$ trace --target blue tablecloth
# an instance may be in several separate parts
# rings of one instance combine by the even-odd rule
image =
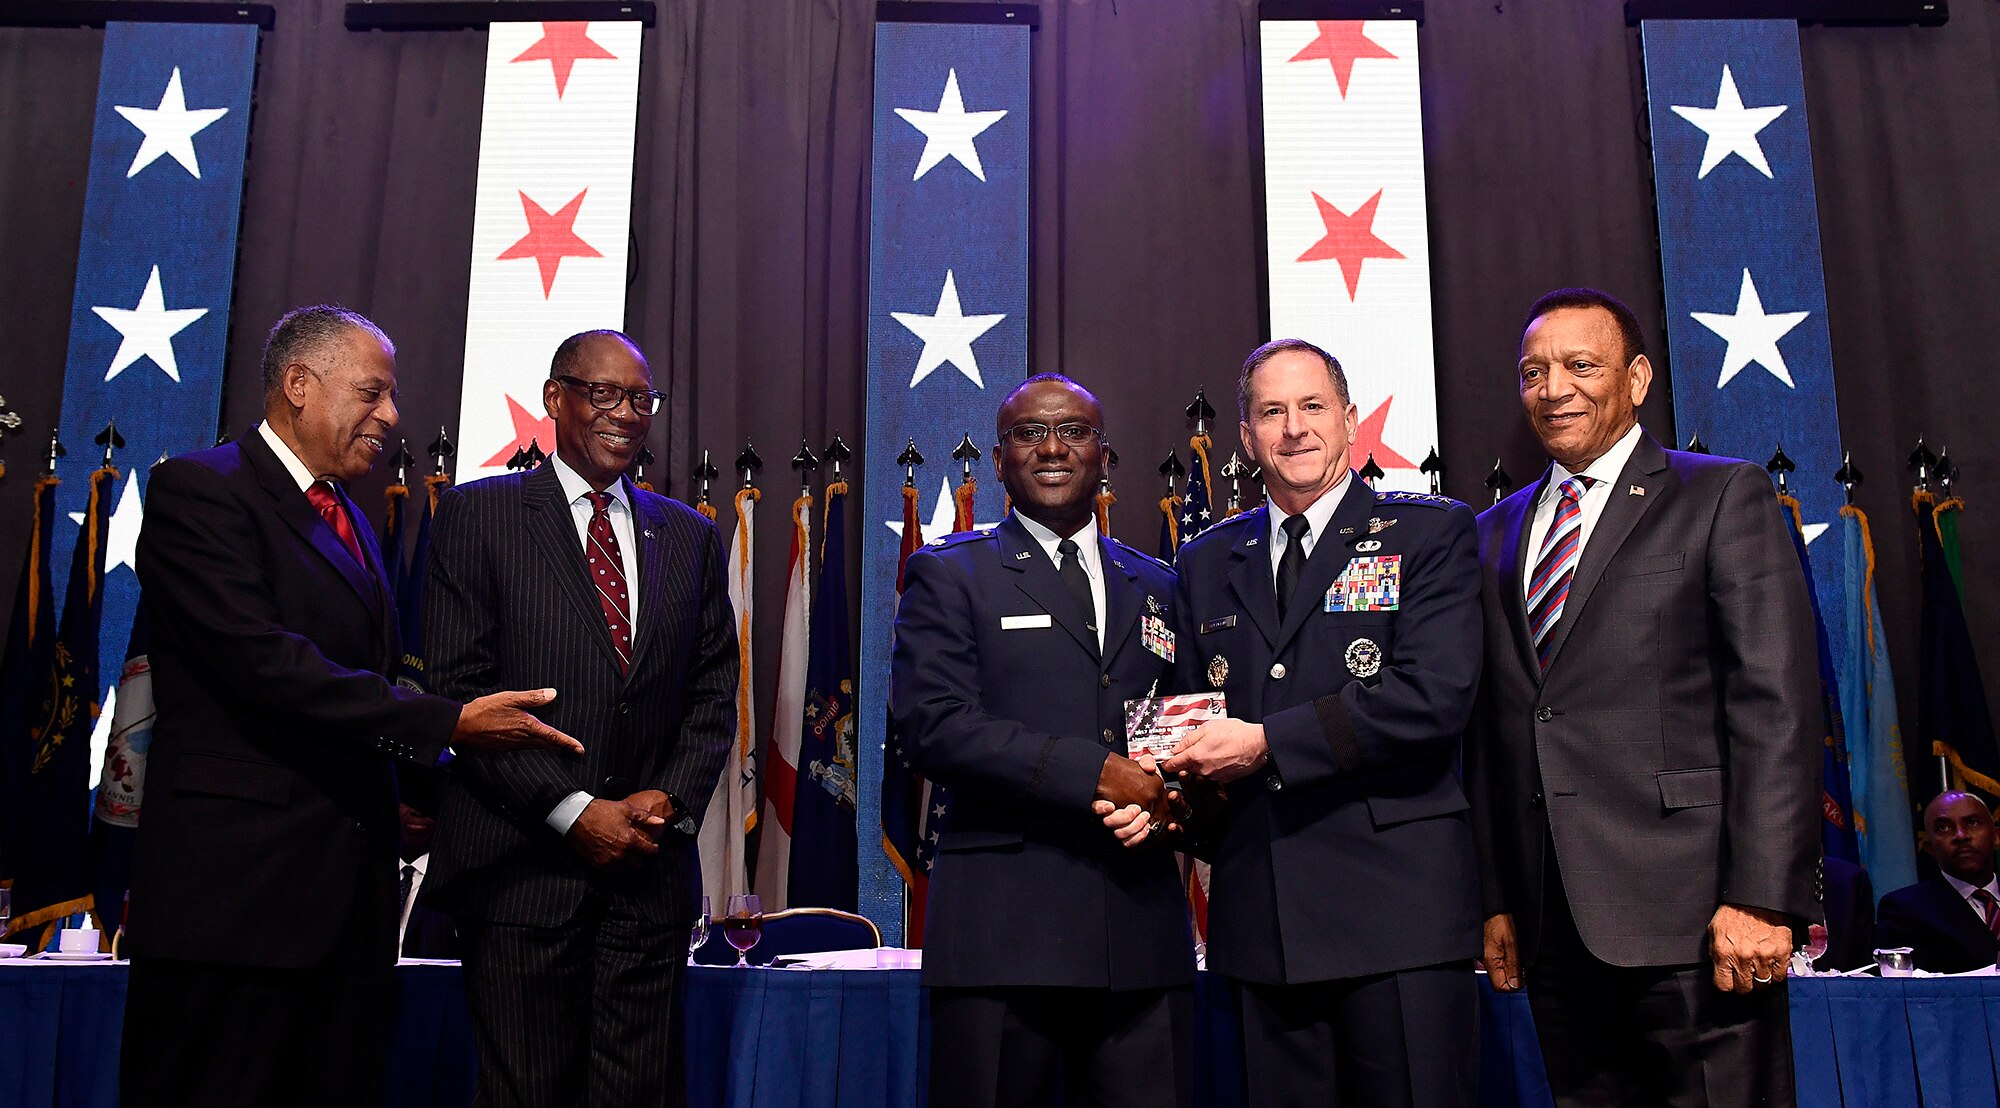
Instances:
[[[921,1108],[927,1075],[928,1034],[917,972],[806,972],[695,967],[688,972],[684,1012],[690,1108]],[[1863,978],[1795,980],[1790,989],[1800,1108],[1992,1107],[2000,1084],[2000,978],[1881,980]],[[0,963],[0,1108],[116,1108],[116,1065],[127,973],[123,965],[26,965]],[[457,966],[407,965],[397,970],[401,1001],[388,1104],[401,1108],[460,1108],[469,1103],[476,1059]],[[1550,1101],[1524,997],[1495,994],[1482,983],[1482,1103],[1490,1108],[1540,1108]],[[1227,986],[1205,976],[1199,987],[1195,1074],[1201,1103],[1232,1108],[1241,1104],[1241,1058]]]

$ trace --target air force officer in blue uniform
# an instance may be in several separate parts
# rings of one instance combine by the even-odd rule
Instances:
[[[1393,1108],[1471,1104],[1476,1094],[1474,957],[1479,949],[1478,887],[1467,801],[1457,777],[1461,735],[1472,711],[1481,663],[1481,621],[1474,513],[1441,496],[1374,492],[1348,468],[1357,415],[1336,359],[1304,341],[1279,339],[1252,352],[1239,378],[1240,436],[1262,471],[1269,503],[1212,527],[1180,550],[1176,604],[1179,676],[1184,688],[1222,690],[1230,716],[1191,735],[1164,766],[1224,785],[1228,799],[1214,840],[1208,966],[1240,982],[1250,1104]]]
[[[924,967],[932,1015],[931,1104],[963,1108],[1046,1105],[1060,1080],[1072,1105],[1155,1107],[1190,1104],[1193,944],[1174,856],[1156,846],[1126,849],[1098,817],[1112,808],[1143,816],[1131,838],[1170,816],[1162,779],[1126,757],[1123,702],[1165,689],[1171,678],[1173,574],[1166,566],[1097,532],[1092,503],[1102,464],[1102,413],[1096,398],[1065,376],[1037,375],[1012,393],[998,411],[994,465],[1013,507],[1000,526],[941,539],[909,556],[896,626],[891,705],[915,769],[950,792],[950,811],[933,866]]]

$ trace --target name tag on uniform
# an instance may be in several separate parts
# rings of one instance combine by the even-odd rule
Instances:
[[[1052,626],[1052,617],[1046,613],[1041,614],[1005,616],[1001,616],[1001,630],[1009,630],[1048,628]]]
[[[1329,613],[1344,612],[1394,611],[1399,609],[1400,579],[1400,555],[1358,557],[1352,560],[1326,593],[1324,610]]]
[[[1237,623],[1237,617],[1234,613],[1225,616],[1203,622],[1198,629],[1198,634],[1205,634],[1235,627]]]
[[[1175,636],[1162,619],[1152,615],[1142,616],[1141,626],[1143,643],[1146,649],[1168,662],[1173,662],[1175,657]]]

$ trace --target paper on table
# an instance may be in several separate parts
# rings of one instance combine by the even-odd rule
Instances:
[[[778,967],[823,970],[873,970],[881,968],[921,968],[921,951],[896,948],[866,948],[850,950],[779,955],[773,959],[773,965]],[[885,962],[894,962],[894,967],[888,966]]]

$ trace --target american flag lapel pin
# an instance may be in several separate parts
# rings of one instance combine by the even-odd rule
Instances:
[[[1647,492],[1641,485],[1633,484],[1628,487],[1628,494],[1635,496],[1644,496]]]

